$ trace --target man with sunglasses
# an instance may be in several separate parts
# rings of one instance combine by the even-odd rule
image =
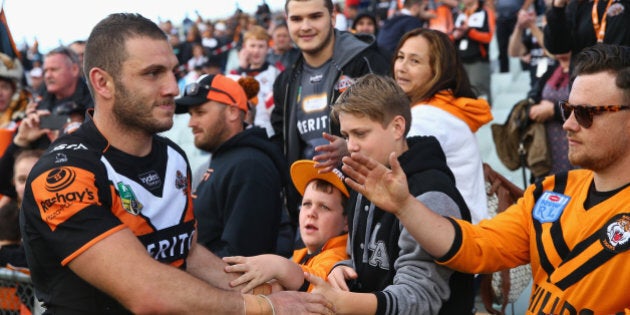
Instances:
[[[373,160],[359,154],[344,158],[344,170],[353,180],[346,180],[350,187],[363,194],[381,208],[396,215],[411,234],[438,262],[461,272],[476,273],[489,273],[531,263],[533,276],[533,287],[527,314],[630,314],[630,273],[626,272],[630,255],[630,113],[630,53],[630,47],[603,44],[587,48],[576,57],[575,79],[568,101],[562,104],[569,146],[570,163],[583,168],[549,176],[529,187],[517,203],[492,219],[482,221],[477,226],[461,220],[439,216],[409,194],[404,173],[396,159],[390,155],[391,170]]]
[[[175,100],[177,113],[190,113],[190,119],[188,125],[192,130],[195,146],[212,154],[210,165],[193,195],[194,212],[198,220],[198,242],[206,247],[219,257],[232,256],[250,256],[276,252],[276,243],[283,206],[282,189],[288,181],[285,158],[279,148],[270,142],[265,129],[254,126],[246,126],[244,120],[248,110],[246,94],[241,86],[235,81],[220,74],[203,76],[185,88],[183,96]]]
[[[164,32],[153,22],[137,14],[119,13],[104,18],[92,30],[86,45],[84,67],[95,102],[94,110],[88,112],[87,119],[75,132],[61,137],[48,149],[33,168],[27,181],[20,217],[21,234],[37,297],[43,301],[47,314],[256,314],[290,313],[331,313],[330,308],[321,296],[296,292],[280,292],[268,295],[240,294],[228,285],[235,277],[223,272],[227,264],[197,243],[197,225],[193,212],[190,177],[191,171],[184,151],[171,141],[156,134],[172,127],[175,108],[174,98],[179,94],[175,73],[178,62]]]

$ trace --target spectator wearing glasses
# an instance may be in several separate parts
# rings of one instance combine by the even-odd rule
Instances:
[[[391,170],[373,160],[358,154],[343,159],[345,172],[353,180],[345,179],[349,186],[367,197],[382,209],[395,214],[416,240],[440,263],[459,271],[474,273],[489,273],[531,263],[533,276],[533,288],[527,314],[628,314],[630,310],[627,293],[630,288],[630,274],[618,271],[626,269],[630,255],[630,216],[627,205],[630,201],[630,104],[630,47],[604,44],[587,48],[575,57],[575,78],[568,101],[561,103],[569,145],[568,157],[571,163],[582,168],[550,176],[530,186],[518,202],[492,219],[483,221],[477,225],[433,213],[420,201],[409,194],[405,177],[399,163],[390,154]]]
[[[220,257],[240,255],[249,256],[276,252],[276,244],[283,205],[282,190],[288,181],[288,172],[283,155],[279,148],[268,140],[265,129],[254,126],[246,126],[244,120],[248,110],[246,94],[241,86],[233,80],[221,74],[204,76],[186,87],[184,95],[176,100],[177,107],[176,113],[190,113],[190,119],[188,125],[192,130],[195,147],[213,154],[209,167],[193,195],[194,212],[198,220],[198,242]]]

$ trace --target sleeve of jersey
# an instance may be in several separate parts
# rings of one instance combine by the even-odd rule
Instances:
[[[41,163],[49,168],[40,169],[33,177],[29,188],[30,193],[26,195],[24,202],[25,217],[29,224],[44,241],[50,250],[54,252],[61,265],[66,265],[73,259],[99,241],[124,227],[121,223],[110,211],[111,196],[105,174],[94,174],[102,169],[98,163],[86,164],[84,160],[80,160],[73,164],[57,165],[53,163]]]
[[[487,44],[491,42],[495,29],[495,21],[494,14],[489,10],[485,10],[487,29],[483,30],[471,28],[468,33],[468,37],[473,40],[482,43]]]
[[[533,230],[531,212],[534,205],[533,191],[534,184],[526,190],[524,197],[520,198],[516,204],[489,220],[484,220],[475,225],[463,220],[448,218],[454,226],[456,235],[452,247],[446,255],[435,260],[439,263],[459,271],[469,273],[487,273],[514,267],[528,263],[530,259],[530,236]]]

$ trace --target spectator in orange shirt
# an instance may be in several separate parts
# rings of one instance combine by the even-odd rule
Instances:
[[[303,196],[299,219],[299,228],[302,239],[306,247],[295,251],[291,260],[275,255],[268,254],[249,257],[236,256],[223,258],[226,262],[233,265],[225,267],[226,272],[242,272],[242,276],[230,283],[233,287],[246,283],[241,292],[248,292],[259,285],[274,279],[282,288],[290,290],[310,291],[312,287],[309,282],[304,280],[303,272],[308,272],[325,279],[337,262],[348,259],[346,250],[347,238],[347,215],[345,207],[349,193],[343,182],[344,177],[338,169],[320,174],[315,166],[316,162],[311,160],[298,160],[291,166],[291,177],[296,188]]]

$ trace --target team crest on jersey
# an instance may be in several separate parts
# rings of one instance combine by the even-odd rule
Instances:
[[[630,213],[626,213],[624,214],[618,214],[606,223],[605,227],[602,231],[602,236],[600,240],[603,246],[608,250],[615,253],[626,251],[630,248]]]
[[[558,193],[550,191],[545,191],[542,195],[537,201],[534,207],[533,212],[533,217],[541,223],[554,222],[558,219],[564,210],[566,206],[570,200],[570,197],[563,194]]]
[[[335,89],[342,93],[349,87],[354,84],[355,80],[352,78],[348,76],[344,75],[342,75],[337,82]]]
[[[186,188],[187,178],[178,170],[176,173],[175,187],[178,189],[182,189]]]
[[[610,17],[611,17],[622,14],[625,10],[625,8],[623,4],[618,2],[611,5],[610,6],[607,11],[607,15]]]
[[[138,215],[144,206],[138,201],[133,191],[130,186],[125,184],[122,182],[118,182],[117,185],[120,196],[122,203],[123,208],[129,213],[133,215]]]

